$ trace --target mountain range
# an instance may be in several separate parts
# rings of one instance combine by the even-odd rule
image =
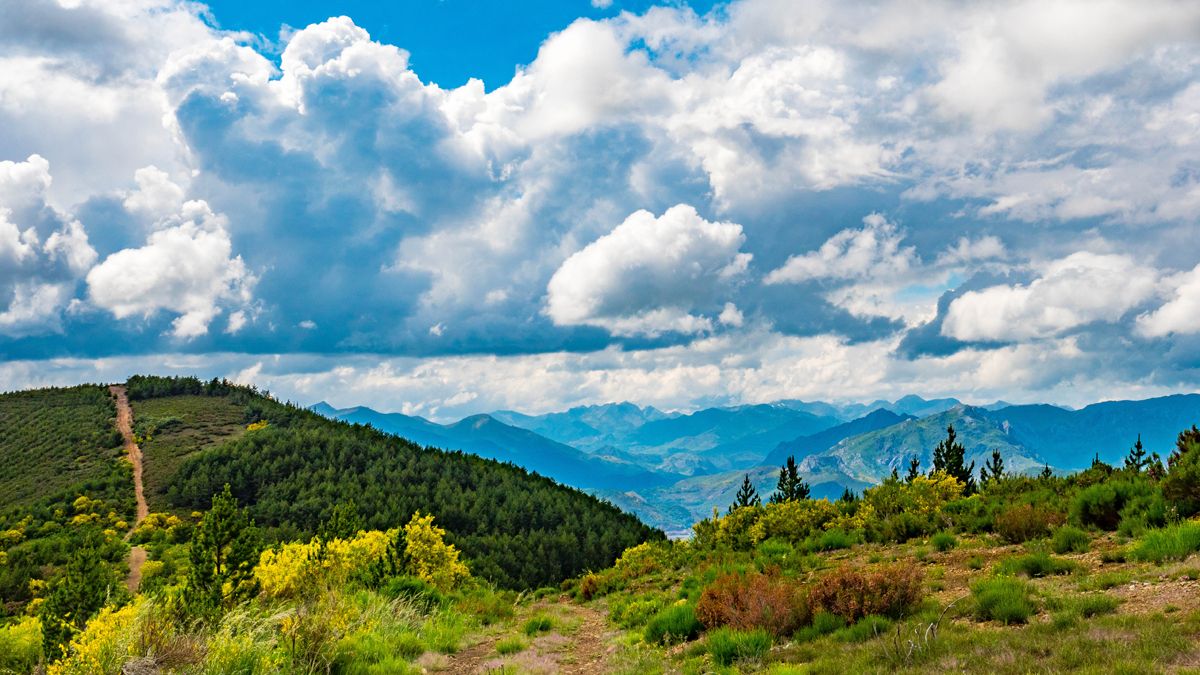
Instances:
[[[1139,436],[1147,450],[1167,455],[1179,431],[1200,421],[1200,394],[1180,394],[1138,401],[1109,401],[1073,410],[1046,404],[970,406],[952,398],[928,400],[915,396],[866,404],[840,404],[789,400],[766,404],[706,408],[688,413],[668,412],[627,402],[579,407],[538,416],[503,410],[444,424],[397,413],[382,413],[363,407],[337,409],[323,402],[311,408],[324,416],[369,425],[424,445],[468,452],[512,463],[601,496],[665,530],[679,532],[729,502],[746,474],[764,497],[773,489],[778,467],[793,455],[816,497],[837,498],[846,488],[857,492],[881,480],[894,470],[903,473],[914,456],[927,471],[933,448],[953,424],[967,450],[967,460],[981,466],[995,449],[1001,452],[1008,471],[1034,473],[1047,466],[1062,472],[1086,468],[1097,454],[1101,460],[1118,464]]]

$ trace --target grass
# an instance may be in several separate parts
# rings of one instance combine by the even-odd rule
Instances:
[[[947,552],[953,549],[957,546],[958,542],[954,535],[948,532],[941,532],[934,534],[930,541],[934,548],[940,552]]]
[[[174,474],[187,458],[200,451],[245,434],[245,409],[225,397],[193,396],[188,395],[132,401],[136,434],[140,437],[139,445],[145,458],[143,477],[147,501],[151,511],[170,511],[166,493]]]
[[[696,617],[694,607],[688,604],[670,606],[656,614],[647,624],[643,634],[646,642],[653,644],[667,644],[692,640],[700,633],[702,626]]]
[[[1079,569],[1078,565],[1070,561],[1053,557],[1043,551],[1003,559],[996,568],[999,573],[1008,575],[1023,574],[1032,578],[1065,574],[1069,574]]]
[[[1055,531],[1051,540],[1051,549],[1058,554],[1086,552],[1090,546],[1090,538],[1085,531],[1070,525],[1064,525]]]
[[[522,629],[525,635],[532,637],[552,630],[554,626],[554,622],[549,616],[542,614],[538,614],[529,618],[524,624]]]
[[[723,666],[729,666],[736,662],[752,660],[762,660],[770,649],[772,644],[772,637],[767,631],[760,629],[748,631],[740,631],[727,628],[720,628],[709,633],[706,638],[705,645],[708,653],[716,664]]]
[[[977,619],[985,621],[994,620],[1006,625],[1024,623],[1035,611],[1030,595],[1028,584],[1018,579],[1002,576],[978,581],[971,588],[975,604],[974,614]]]
[[[496,644],[496,650],[499,655],[505,656],[521,652],[527,648],[527,644],[517,635],[512,637],[500,640]]]
[[[1160,529],[1148,531],[1129,553],[1129,557],[1135,560],[1160,564],[1166,561],[1175,561],[1184,560],[1193,553],[1200,551],[1200,522],[1186,522]]]

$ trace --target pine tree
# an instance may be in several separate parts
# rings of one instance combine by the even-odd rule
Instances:
[[[1039,478],[1043,480],[1047,480],[1053,477],[1053,470],[1046,464],[1043,469],[1039,474]]]
[[[969,495],[976,491],[976,487],[974,475],[975,467],[974,461],[968,466],[965,462],[965,446],[958,442],[955,428],[951,424],[947,429],[947,438],[936,446],[933,452],[933,468],[931,475],[938,471],[942,471],[964,484],[964,494]]]
[[[1001,479],[1004,474],[1004,463],[999,449],[994,449],[990,458],[980,470],[980,483],[983,484]]]
[[[785,464],[781,467],[776,490],[769,498],[770,503],[775,504],[808,499],[810,495],[810,489],[807,483],[800,477],[794,456],[789,456]]]
[[[346,502],[340,502],[334,506],[329,519],[322,524],[318,531],[318,536],[325,542],[334,539],[351,539],[360,531],[366,529],[354,499]]]
[[[40,616],[43,627],[43,650],[49,663],[61,654],[62,647],[69,643],[74,634],[83,628],[88,620],[99,611],[114,594],[123,591],[113,570],[104,560],[100,552],[101,540],[93,534],[85,537],[76,547],[62,571],[52,582],[49,593],[41,609]]]
[[[910,459],[908,471],[905,479],[907,483],[912,483],[920,474],[919,470],[920,468],[920,460],[918,456],[914,456]]]
[[[735,498],[734,502],[729,509],[730,513],[739,508],[761,505],[761,500],[756,490],[750,480],[748,474],[745,474],[743,482]]]
[[[1147,476],[1154,481],[1160,481],[1166,476],[1166,470],[1159,454],[1154,451],[1149,459],[1146,470]]]
[[[190,547],[190,568],[185,589],[185,601],[196,615],[212,617],[235,602],[253,595],[257,591],[253,570],[259,551],[257,532],[246,511],[239,509],[227,483],[222,492],[212,497],[212,507],[203,517],[193,532]]]
[[[1140,474],[1149,462],[1146,451],[1144,449],[1139,434],[1136,442],[1125,459],[1125,468],[1135,474]]]
[[[855,493],[847,487],[844,490],[839,500],[840,502],[848,504],[854,503],[858,499]]]

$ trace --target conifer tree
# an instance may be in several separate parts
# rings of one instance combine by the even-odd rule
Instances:
[[[810,498],[810,489],[808,485],[799,474],[797,465],[793,456],[789,456],[785,463],[780,470],[776,490],[769,498],[770,503],[776,504],[794,501],[800,501]]]
[[[729,509],[730,513],[739,508],[761,505],[761,500],[756,490],[750,480],[748,474],[745,474],[743,482],[735,498],[734,502]]]
[[[854,502],[858,499],[856,494],[849,488],[845,488],[839,500],[841,502],[849,504]]]
[[[366,529],[354,499],[346,502],[340,502],[335,505],[328,520],[322,523],[317,535],[324,541],[335,539],[351,539],[360,531]]]
[[[62,654],[62,649],[71,639],[105,604],[107,600],[122,589],[113,570],[104,560],[100,551],[101,542],[98,536],[91,534],[78,543],[60,574],[53,581],[40,613],[43,630],[43,649],[48,663]]]
[[[185,600],[191,610],[198,615],[212,617],[235,602],[253,595],[257,590],[253,570],[259,551],[257,532],[245,509],[239,509],[227,483],[222,492],[212,497],[212,507],[203,517],[193,532],[190,547],[190,560],[191,564],[185,589]]]
[[[975,468],[974,461],[968,466],[965,462],[965,446],[958,442],[956,432],[952,424],[947,429],[947,438],[936,446],[933,453],[933,468],[930,475],[938,471],[943,471],[963,483],[965,495],[973,494],[976,490],[974,474]]]
[[[1154,481],[1160,481],[1166,476],[1166,470],[1159,454],[1154,451],[1149,459],[1146,470],[1147,476]]]
[[[1135,474],[1140,474],[1149,462],[1146,451],[1144,449],[1139,434],[1136,442],[1125,459],[1125,468]]]
[[[907,483],[912,483],[920,474],[919,470],[920,468],[920,458],[914,455],[910,460],[909,465],[908,472],[905,479]]]
[[[1039,478],[1043,480],[1047,480],[1053,477],[1053,470],[1046,464],[1043,469],[1039,474]]]
[[[994,448],[990,460],[986,461],[984,466],[980,469],[980,483],[983,484],[1001,479],[1004,474],[1004,463],[1000,451]]]

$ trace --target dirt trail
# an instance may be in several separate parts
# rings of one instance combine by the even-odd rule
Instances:
[[[520,672],[541,673],[560,673],[566,675],[598,675],[611,671],[609,642],[615,633],[606,623],[604,613],[592,608],[564,602],[551,606],[558,611],[558,621],[578,622],[573,628],[543,636],[530,641],[527,649],[507,657],[501,657],[496,650],[496,644],[499,640],[519,633],[522,616],[549,608],[540,603],[521,615],[514,623],[513,630],[491,634],[483,640],[452,656],[440,670],[455,673],[493,673],[508,665],[517,667]]]
[[[143,472],[142,453],[134,438],[133,431],[133,414],[129,404],[125,387],[121,385],[112,385],[109,390],[115,397],[117,413],[117,427],[123,438],[125,450],[132,465],[136,502],[136,520],[125,536],[126,541],[130,538],[134,530],[148,515],[148,507],[144,494],[142,476]],[[129,559],[129,574],[126,584],[132,593],[140,586],[142,567],[148,553],[141,547],[135,546],[131,548]]]

